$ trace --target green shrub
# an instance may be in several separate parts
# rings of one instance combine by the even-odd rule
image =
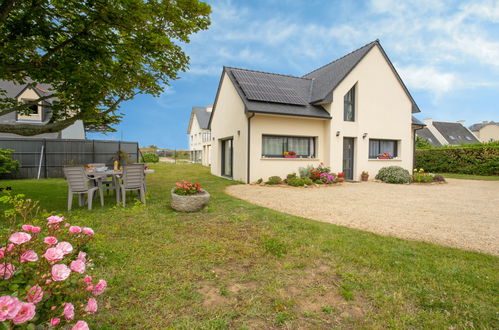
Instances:
[[[261,179],[260,177],[257,181],[257,184],[261,184],[263,181],[262,177]]]
[[[271,185],[280,184],[282,183],[282,179],[278,176],[271,176],[266,183],[267,184]]]
[[[20,165],[19,161],[11,159],[11,155],[13,151],[12,149],[0,149],[0,176],[2,176],[14,174],[18,171]]]
[[[408,171],[399,166],[390,166],[381,168],[375,178],[384,182],[401,184],[402,183],[411,183],[411,176]]]
[[[489,143],[484,143],[461,146],[449,146],[427,149],[422,149],[416,150],[415,167],[422,168],[427,171],[436,173],[440,172],[479,175],[499,175],[499,142],[493,142]]]
[[[286,178],[288,180],[295,178],[297,178],[297,177],[296,173],[290,173],[292,174],[288,174]]]
[[[155,163],[159,162],[159,156],[157,154],[151,153],[145,153],[147,154],[143,154],[143,156],[144,162],[149,163]]]
[[[306,185],[312,185],[313,183],[313,181],[309,178],[305,177],[303,178],[302,179],[302,180],[305,186]]]
[[[288,178],[287,184],[288,182],[288,185],[297,187],[298,186],[304,186],[305,184],[302,178],[295,178],[297,177],[289,179]]]
[[[298,171],[301,178],[307,177],[308,178],[310,177],[310,173],[313,168],[314,170],[314,166],[310,165],[306,166],[308,167],[300,167]]]

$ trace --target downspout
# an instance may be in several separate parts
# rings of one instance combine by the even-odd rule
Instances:
[[[251,117],[252,119],[255,115],[255,113],[252,113],[251,116],[248,117],[247,126],[248,133],[247,136],[247,178],[247,182],[249,185],[250,181],[250,152],[251,124]]]

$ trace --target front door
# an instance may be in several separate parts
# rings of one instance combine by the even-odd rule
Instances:
[[[221,171],[221,175],[224,176],[232,178],[233,174],[233,139],[222,140],[221,146],[222,148],[222,159],[221,164],[222,166]]]
[[[354,138],[346,138],[346,136],[343,140],[343,172],[345,172],[345,179],[349,180],[353,180],[354,158]]]

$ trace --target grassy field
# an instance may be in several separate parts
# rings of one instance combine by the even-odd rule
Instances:
[[[132,202],[125,208],[114,206],[112,196],[107,196],[105,208],[98,206],[91,212],[82,209],[66,212],[66,184],[61,179],[2,181],[2,186],[10,185],[16,193],[25,193],[28,197],[40,200],[44,208],[63,214],[77,224],[93,227],[97,234],[89,252],[96,257],[94,273],[108,280],[110,286],[91,325],[98,328],[255,328],[367,328],[499,328],[499,259],[493,256],[422,243],[381,236],[288,215],[247,203],[224,194],[223,189],[233,182],[210,175],[207,169],[197,165],[156,164],[152,166],[157,172],[148,176],[148,204],[144,206]],[[176,213],[169,208],[169,193],[174,181],[185,179],[201,183],[212,195],[212,200],[203,211],[193,214]],[[418,212],[416,206],[407,212]]]
[[[478,180],[495,181],[499,180],[499,176],[492,176],[472,175],[467,174],[449,173],[443,173],[440,175],[442,175],[446,178],[464,179],[473,180]]]

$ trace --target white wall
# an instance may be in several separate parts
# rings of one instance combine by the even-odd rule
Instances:
[[[86,138],[83,121],[79,120],[76,121],[71,125],[61,131],[61,139],[84,139]]]

